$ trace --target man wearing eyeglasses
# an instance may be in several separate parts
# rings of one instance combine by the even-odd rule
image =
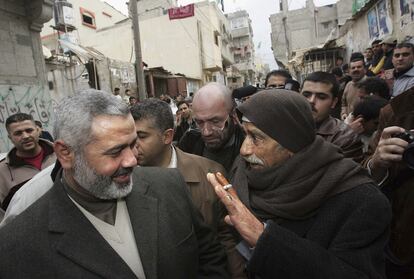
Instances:
[[[193,99],[192,107],[195,121],[197,126],[197,130],[190,130],[186,132],[179,142],[178,147],[185,152],[202,156],[217,162],[224,166],[227,171],[229,171],[235,159],[239,154],[240,147],[244,139],[243,133],[239,125],[235,111],[235,103],[232,98],[231,94],[227,87],[218,83],[213,82],[206,85],[197,91]]]
[[[394,97],[411,88],[414,86],[414,45],[410,43],[400,43],[395,47],[393,55],[392,62],[394,66],[394,80],[393,91],[392,96]]]

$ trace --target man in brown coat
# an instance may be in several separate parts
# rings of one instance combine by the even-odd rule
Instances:
[[[358,162],[362,161],[363,155],[363,145],[358,134],[353,131],[344,121],[334,118],[330,114],[331,110],[335,107],[338,100],[339,84],[338,84],[334,75],[326,72],[315,72],[307,76],[302,86],[301,94],[308,99],[311,106],[313,116],[316,126],[316,133],[327,141],[339,146],[346,157],[351,158]]]
[[[352,113],[355,105],[358,100],[357,92],[356,83],[366,78],[366,71],[365,67],[364,56],[360,53],[352,53],[350,61],[350,75],[352,79],[350,82],[348,82],[344,90],[342,98],[341,111],[341,118],[344,119],[351,113]]]
[[[14,146],[10,151],[5,158],[0,161],[0,202],[2,209],[6,210],[9,203],[15,192],[24,184],[43,169],[52,164],[56,159],[51,143],[45,140],[39,139],[41,130],[36,125],[31,115],[24,113],[17,113],[7,118],[6,123],[6,128],[8,132],[8,136]]]
[[[389,104],[382,109],[380,114],[377,135],[371,143],[374,151],[372,155],[367,158],[364,163],[370,173],[374,179],[391,200],[393,212],[393,219],[391,225],[391,233],[389,247],[387,273],[389,279],[403,279],[414,278],[414,227],[413,223],[414,209],[414,170],[408,167],[407,163],[403,159],[403,154],[409,142],[395,136],[397,134],[409,130],[414,129],[414,87],[401,94],[391,100]]]
[[[218,234],[218,238],[225,248],[228,257],[229,269],[233,278],[245,278],[243,272],[244,261],[235,249],[236,241],[232,236],[229,226],[223,221],[226,214],[224,207],[218,199],[206,178],[206,174],[212,172],[220,172],[225,174],[225,169],[219,164],[206,158],[196,155],[184,152],[172,145],[174,134],[173,116],[168,104],[157,99],[148,99],[137,104],[131,108],[131,112],[134,119],[137,132],[138,165],[143,166],[152,166],[172,168],[177,168],[184,178],[189,190],[193,203],[199,210],[204,218],[204,221]]]

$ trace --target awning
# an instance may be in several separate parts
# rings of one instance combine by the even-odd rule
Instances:
[[[59,39],[59,43],[61,44],[62,48],[66,48],[73,52],[80,57],[80,58],[85,60],[85,62],[91,59],[102,60],[106,57],[98,51],[92,48],[83,47],[83,46],[73,43],[69,42],[65,40]]]

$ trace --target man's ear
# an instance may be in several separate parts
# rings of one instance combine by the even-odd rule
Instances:
[[[40,137],[42,130],[40,127],[36,126],[37,132],[39,137]]]
[[[331,109],[334,109],[338,101],[338,97],[335,97],[333,100],[332,104],[331,105]]]
[[[174,129],[170,129],[172,128],[165,130],[163,134],[163,140],[164,144],[168,145],[172,143],[174,135]]]
[[[59,160],[61,164],[63,169],[70,169],[73,167],[75,160],[75,155],[72,149],[63,142],[65,141],[60,140],[56,140],[53,145],[54,149],[54,151],[58,160]]]

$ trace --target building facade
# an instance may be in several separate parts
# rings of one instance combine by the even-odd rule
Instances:
[[[42,44],[55,53],[59,52],[59,48],[58,39],[63,39],[85,46],[89,46],[90,43],[94,38],[98,30],[111,26],[127,18],[127,17],[106,2],[98,0],[91,0],[87,1],[77,0],[59,0],[56,2],[68,2],[72,7],[64,8],[64,17],[68,25],[72,25],[75,29],[69,29],[68,32],[56,30],[55,18],[53,18],[45,24],[41,32]]]
[[[138,3],[142,57],[148,67],[147,91],[149,96],[156,96],[160,94],[170,94],[169,90],[165,92],[156,88],[158,83],[159,88],[165,88],[164,84],[173,84],[173,82],[161,81],[166,73],[170,73],[172,78],[179,79],[179,85],[174,88],[183,88],[181,80],[185,77],[186,85],[184,90],[179,90],[179,94],[188,94],[195,91],[206,82],[215,81],[226,84],[226,68],[234,63],[231,45],[231,38],[229,22],[215,2],[203,1],[183,7],[176,7],[176,1],[158,1],[142,0]],[[111,59],[127,62],[135,62],[135,54],[131,19],[125,16],[113,17],[113,21],[100,24],[97,15],[113,13],[117,15],[117,11],[104,11],[109,5],[97,0],[86,1],[90,4],[84,7],[85,1],[75,0],[67,0],[73,3],[73,9],[78,18],[75,22],[76,31],[79,35],[78,41],[82,46],[92,48],[97,50],[105,56]],[[77,14],[81,8],[86,9],[96,17],[96,27],[91,34],[79,31],[84,28],[82,21],[82,14]]]
[[[351,14],[352,0],[341,0],[334,4],[318,7],[315,6],[313,0],[307,0],[305,8],[290,11],[288,8],[288,0],[280,0],[280,12],[271,15],[269,19],[272,31],[271,35],[272,47],[275,59],[280,67],[286,67],[289,61],[295,57],[298,52],[323,45],[329,39],[336,36],[339,24],[342,24]]]
[[[42,122],[45,129],[49,129],[53,121],[53,103],[48,90],[47,86],[45,66],[42,49],[40,34],[43,24],[51,18],[53,13],[53,1],[45,0],[33,0],[29,2],[21,0],[0,0],[0,112],[0,153],[8,152],[14,145],[9,141],[7,131],[5,127],[5,121],[9,116],[18,112],[24,112],[32,115],[34,119]]]
[[[251,85],[255,84],[256,75],[255,77],[256,70],[255,63],[255,55],[253,39],[253,32],[249,15],[246,11],[244,10],[226,14],[231,26],[231,35],[233,39],[234,58],[235,66],[238,68],[239,72],[243,77],[243,85]],[[234,78],[233,76],[228,78]]]
[[[382,0],[378,1],[370,0],[354,1],[352,17],[347,20],[344,25],[340,27],[338,36],[335,40],[336,45],[345,47],[348,59],[352,52],[361,51],[370,46],[372,41],[389,37],[395,38],[398,42],[406,41],[414,43],[414,1],[408,0]]]

